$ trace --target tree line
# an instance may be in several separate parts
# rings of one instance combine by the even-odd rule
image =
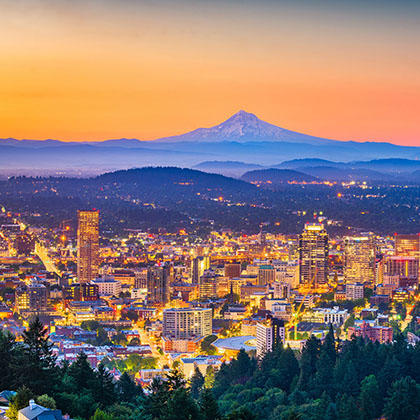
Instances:
[[[404,338],[399,334],[392,344],[373,343],[359,338],[343,342],[336,340],[332,328],[323,341],[315,337],[308,339],[302,351],[298,352],[279,346],[258,360],[241,351],[232,362],[223,364],[218,372],[209,369],[204,377],[197,367],[191,379],[187,381],[178,369],[173,369],[163,378],[156,377],[145,390],[138,386],[126,371],[117,382],[102,363],[93,369],[86,355],[81,353],[75,362],[57,364],[46,329],[38,319],[34,319],[24,333],[22,342],[17,342],[11,334],[0,331],[0,390],[10,389],[18,391],[10,405],[8,415],[11,420],[16,420],[18,410],[26,406],[30,398],[47,407],[60,409],[75,419],[88,420],[261,420],[372,420],[382,418],[390,420],[417,419],[420,414],[420,345],[408,346]]]

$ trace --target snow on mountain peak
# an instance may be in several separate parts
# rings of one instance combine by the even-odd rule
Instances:
[[[183,141],[206,142],[219,142],[223,141],[238,142],[286,141],[314,142],[313,137],[287,130],[264,121],[258,118],[255,114],[249,113],[243,110],[240,110],[225,121],[215,126],[208,128],[199,128],[193,131],[177,136],[161,139],[159,141]]]

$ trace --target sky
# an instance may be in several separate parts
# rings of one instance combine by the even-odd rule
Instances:
[[[290,130],[336,140],[381,141],[420,146],[420,0],[339,0],[89,0],[0,0],[2,23],[0,42],[0,138],[37,139],[51,138],[69,141],[101,140],[115,138],[135,138],[146,140],[183,133],[197,128],[216,125],[241,109],[254,113],[263,120]]]

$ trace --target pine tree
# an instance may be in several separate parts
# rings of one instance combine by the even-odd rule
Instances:
[[[0,330],[0,390],[8,389],[16,383],[16,379],[14,373],[16,366],[16,353],[15,355],[16,346],[15,339],[13,335],[8,332],[4,332]]]
[[[199,418],[199,410],[197,405],[195,401],[192,397],[189,391],[185,387],[181,387],[172,391],[167,402],[166,408],[162,417],[162,420],[191,420]]]
[[[361,387],[361,391],[358,399],[361,412],[361,416],[362,420],[373,420],[380,416],[381,408],[381,398],[378,383],[374,375],[369,375],[362,380]]]
[[[411,377],[406,377],[394,382],[390,388],[384,409],[384,414],[388,420],[398,420],[402,419],[407,420],[412,420],[417,419],[420,413],[420,387]]]
[[[225,418],[227,420],[256,420],[259,418],[249,410],[246,408],[242,407],[235,410],[228,414]]]
[[[121,376],[117,383],[117,388],[119,392],[119,397],[121,401],[126,402],[132,402],[135,398],[135,397],[143,394],[143,391],[141,387],[136,385],[135,383],[127,372],[124,372]]]
[[[52,349],[52,344],[48,339],[47,330],[40,321],[37,316],[33,321],[30,322],[28,330],[23,332],[23,349],[18,354],[16,373],[19,381],[29,387],[34,392],[41,394],[48,393],[50,389],[58,384],[59,378],[59,370],[56,364],[56,358],[53,354]]]
[[[216,400],[213,393],[210,389],[204,388],[201,393],[199,403],[200,413],[203,420],[217,420],[221,419],[220,411]]]
[[[194,373],[191,378],[190,381],[190,387],[192,395],[195,399],[198,399],[201,390],[204,385],[205,380],[201,372],[198,367],[195,367]]]
[[[337,412],[339,420],[360,420],[361,418],[360,413],[356,405],[356,401],[353,397],[346,394],[344,394],[337,398]]]
[[[68,370],[68,374],[74,381],[80,393],[84,389],[88,391],[95,380],[95,375],[93,370],[87,358],[86,354],[82,352],[78,356],[75,362],[72,363]]]
[[[91,386],[92,392],[95,402],[98,402],[102,407],[106,407],[111,405],[117,401],[116,387],[115,386],[112,375],[109,373],[103,364],[99,364],[95,373],[95,379]]]

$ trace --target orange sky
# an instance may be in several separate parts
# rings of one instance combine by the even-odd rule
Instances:
[[[338,7],[331,1],[302,2],[299,9],[293,1],[187,0],[181,1],[83,0],[6,0],[0,3],[2,34],[0,41],[0,137],[73,140],[98,140],[123,137],[149,139],[182,133],[199,127],[218,124],[240,109],[244,109],[267,121],[291,130],[333,139],[386,141],[420,146],[420,40],[419,9],[414,1],[401,1],[399,10],[391,1],[371,2],[379,7],[368,7],[356,0],[353,7]]]

